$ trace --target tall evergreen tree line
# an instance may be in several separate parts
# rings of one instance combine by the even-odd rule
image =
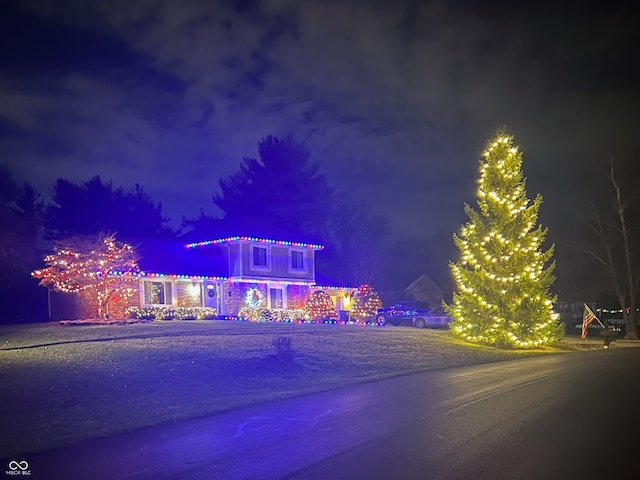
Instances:
[[[127,190],[97,176],[76,184],[60,177],[53,184],[52,200],[46,205],[40,194],[27,183],[18,189],[7,170],[3,171],[2,227],[4,233],[0,247],[0,259],[9,284],[18,278],[30,280],[30,272],[41,267],[44,255],[51,252],[51,241],[73,237],[115,233],[120,240],[143,237],[189,240],[189,234],[199,240],[239,234],[318,242],[327,247],[318,257],[317,271],[324,274],[323,280],[333,285],[350,285],[373,284],[385,290],[405,288],[433,263],[422,245],[408,263],[390,261],[390,251],[399,252],[409,244],[416,246],[425,242],[406,241],[404,246],[390,242],[390,223],[366,202],[347,192],[337,191],[321,171],[319,161],[312,158],[306,147],[291,136],[279,137],[267,136],[258,143],[257,156],[242,159],[236,173],[220,180],[213,188],[212,201],[223,213],[218,218],[202,214],[196,219],[182,219],[182,233],[168,227],[169,219],[163,215],[161,203],[153,202],[139,183]]]

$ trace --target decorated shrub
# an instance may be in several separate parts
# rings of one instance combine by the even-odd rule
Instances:
[[[217,319],[217,309],[209,307],[184,307],[162,306],[148,306],[146,307],[132,306],[125,309],[125,314],[131,318],[138,319],[163,320],[175,319],[179,320],[192,319],[200,320],[201,319]]]
[[[352,294],[351,299],[352,308],[351,309],[350,316],[352,321],[354,320],[360,323],[366,322],[372,320],[375,316],[379,308],[382,308],[382,301],[374,288],[368,285],[362,285]]]
[[[305,304],[304,311],[305,309],[305,318],[312,321],[337,320],[337,311],[332,299],[324,290],[319,290],[312,293],[308,298]]]

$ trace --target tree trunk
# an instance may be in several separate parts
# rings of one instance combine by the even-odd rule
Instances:
[[[637,335],[635,322],[636,312],[636,303],[638,275],[633,265],[634,261],[633,254],[630,243],[630,233],[626,223],[625,211],[627,203],[622,200],[621,190],[614,173],[613,161],[612,160],[611,171],[611,180],[615,189],[616,197],[616,210],[620,224],[620,232],[623,240],[627,279],[627,286],[629,297],[629,305],[621,305],[623,312],[623,316],[627,330],[625,338],[630,339],[638,339]],[[629,312],[626,311],[627,306],[631,307]]]
[[[624,338],[627,339],[638,340],[638,334],[636,326],[636,319],[637,315],[636,310],[635,301],[633,301],[628,314],[625,308],[623,315],[625,323],[626,334]]]

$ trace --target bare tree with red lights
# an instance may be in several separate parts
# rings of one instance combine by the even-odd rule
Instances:
[[[68,293],[81,293],[87,295],[97,307],[98,316],[107,318],[109,314],[109,302],[117,298],[125,300],[131,297],[134,292],[131,281],[133,276],[139,272],[136,252],[131,245],[116,241],[115,235],[100,234],[96,237],[73,237],[57,243],[54,248],[54,253],[47,256],[44,260],[46,265],[44,269],[34,271],[32,275],[40,280],[40,284],[56,291]]]

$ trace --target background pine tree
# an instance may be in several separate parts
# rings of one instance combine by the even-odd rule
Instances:
[[[525,179],[522,172],[522,155],[513,144],[513,137],[504,130],[499,130],[494,139],[489,141],[480,164],[480,185],[478,190],[477,209],[464,205],[469,220],[461,229],[460,235],[454,235],[454,240],[461,253],[460,261],[450,264],[457,286],[452,303],[447,309],[453,318],[451,330],[454,334],[469,341],[506,348],[533,348],[558,341],[563,333],[552,308],[557,298],[550,293],[554,278],[553,246],[544,251],[542,247],[548,230],[536,224],[542,200],[540,194],[532,201],[527,198]]]

